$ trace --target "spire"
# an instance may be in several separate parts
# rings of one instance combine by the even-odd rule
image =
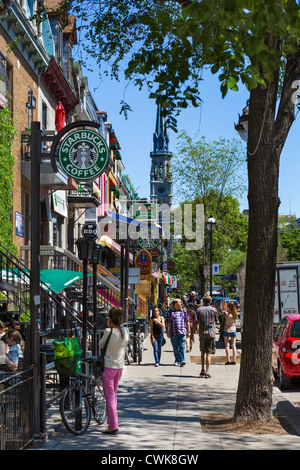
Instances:
[[[159,153],[163,153],[168,152],[168,148],[169,140],[168,135],[166,131],[165,124],[165,120],[163,116],[161,115],[161,111],[162,109],[160,104],[158,104],[157,107],[157,111],[156,124],[155,131],[153,136],[154,146],[153,151]]]

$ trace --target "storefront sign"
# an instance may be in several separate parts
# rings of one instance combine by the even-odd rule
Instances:
[[[52,193],[53,204],[53,208],[54,212],[66,218],[68,217],[68,216],[67,196],[66,191],[62,190],[57,190]]]
[[[76,130],[69,133],[64,139],[60,146],[58,156],[60,165],[65,173],[78,181],[89,181],[94,179],[103,172],[108,162],[109,152],[106,142],[100,134],[91,130],[83,129],[85,130]]]
[[[147,250],[140,250],[137,256],[136,261],[136,267],[139,267],[141,276],[146,275],[151,275],[152,273],[152,258],[150,254]]]

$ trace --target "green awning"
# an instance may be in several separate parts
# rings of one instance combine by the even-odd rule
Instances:
[[[62,270],[60,269],[45,269],[40,271],[40,280],[45,284],[53,291],[56,293],[60,293],[68,287],[83,278],[83,274],[82,272]],[[88,274],[88,276],[92,276],[92,274]]]

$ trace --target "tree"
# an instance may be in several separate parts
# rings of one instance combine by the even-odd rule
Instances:
[[[291,229],[290,231],[286,232],[282,235],[281,246],[285,249],[287,250],[287,261],[299,261],[300,257],[300,231],[297,227],[297,229]]]
[[[248,175],[249,226],[245,294],[243,352],[235,411],[235,418],[241,420],[270,419],[271,413],[273,379],[271,365],[276,257],[278,208],[280,203],[278,196],[278,182],[280,155],[295,117],[295,100],[300,72],[300,51],[298,36],[300,27],[299,2],[295,0],[197,0],[160,1],[108,0],[104,3],[88,1],[89,8],[83,13],[94,15],[89,21],[89,38],[99,61],[111,61],[112,73],[116,76],[127,59],[125,75],[133,79],[138,86],[148,85],[154,89],[151,96],[161,103],[170,125],[175,127],[176,113],[190,104],[198,105],[201,76],[204,67],[209,67],[212,73],[218,73],[223,98],[229,90],[237,91],[240,82],[249,89],[249,112],[247,149]],[[74,0],[78,12],[82,10],[82,1]],[[94,14],[91,4],[100,6],[100,10]]]
[[[235,139],[230,141],[220,137],[218,141],[208,142],[203,135],[199,141],[193,141],[186,131],[182,131],[178,137],[177,151],[172,158],[172,173],[182,196],[186,199],[194,199],[197,195],[204,205],[207,197],[212,189],[216,191],[219,195],[219,203],[224,195],[231,195],[237,197],[242,196],[246,189],[245,182],[246,159],[244,147],[241,142]],[[218,210],[218,203],[215,209]]]
[[[206,193],[204,198],[197,196],[191,203],[194,207],[198,204],[205,204],[207,214],[213,213],[217,221],[216,227],[213,233],[213,243],[212,258],[214,263],[222,264],[224,259],[228,257],[229,250],[237,250],[246,253],[247,245],[247,219],[240,213],[239,206],[239,201],[230,194],[224,195],[220,200],[220,192],[211,188]],[[208,255],[209,237],[205,237],[204,249],[196,250],[186,250],[186,239],[183,233],[182,239],[176,241],[174,257],[176,268],[176,272],[179,276],[185,287],[195,283],[196,280],[202,296],[205,292],[204,265],[209,264]],[[181,206],[190,202],[184,201]],[[207,234],[207,230],[204,230]]]

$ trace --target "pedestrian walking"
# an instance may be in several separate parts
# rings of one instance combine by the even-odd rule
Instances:
[[[171,309],[167,312],[165,322],[167,335],[171,340],[175,358],[175,365],[180,366],[184,366],[186,362],[185,361],[185,352],[186,338],[190,333],[190,326],[188,320],[187,312],[183,310],[182,303],[181,299],[174,299]]]
[[[216,331],[216,324],[218,321],[218,313],[216,308],[212,307],[211,304],[212,298],[209,296],[204,296],[203,299],[203,306],[199,307],[197,311],[199,327],[199,336],[201,356],[201,362],[202,368],[200,374],[201,377],[210,378],[211,376],[209,373],[211,361],[211,355],[216,353],[216,343],[215,339]]]
[[[192,347],[194,342],[194,335],[197,328],[197,316],[196,311],[194,307],[188,305],[187,307],[187,311],[189,326],[190,334],[186,339],[186,352],[188,352],[192,351]]]
[[[109,338],[104,359],[104,371],[102,375],[103,383],[103,388],[106,402],[108,429],[102,432],[104,434],[117,435],[118,433],[117,395],[118,386],[122,375],[124,364],[125,349],[128,343],[129,337],[129,332],[127,328],[121,326],[123,319],[123,310],[119,307],[114,307],[110,309],[108,317],[107,326],[99,343],[100,348],[103,348],[106,342]],[[111,334],[109,339],[110,332]]]
[[[225,345],[225,350],[227,361],[225,364],[228,365],[232,364],[235,365],[236,363],[236,335],[237,337],[236,328],[236,322],[238,315],[234,302],[229,301],[227,305],[227,309],[224,309],[222,313],[225,319],[223,330],[223,334]],[[232,357],[232,362],[230,362],[230,343],[231,341]]]
[[[162,305],[162,309],[163,313],[166,313],[170,307],[171,299],[171,295],[172,294],[168,293],[165,298]]]
[[[160,363],[161,355],[161,351],[163,343],[164,338],[163,334],[164,332],[165,322],[163,316],[162,316],[158,307],[155,307],[153,310],[152,315],[149,322],[150,326],[151,337],[151,341],[153,348],[155,362],[155,366],[158,367]]]

